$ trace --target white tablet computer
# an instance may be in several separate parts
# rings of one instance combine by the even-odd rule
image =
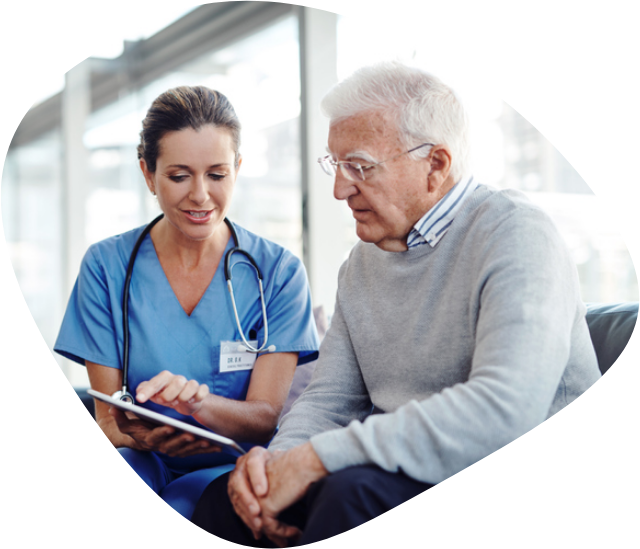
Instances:
[[[231,451],[241,455],[247,453],[233,440],[222,436],[202,428],[194,426],[176,419],[147,409],[140,406],[115,399],[110,396],[91,389],[87,390],[91,396],[99,400],[126,412],[131,412],[144,419],[163,425],[168,425],[176,429],[210,441],[221,447],[225,451]]]

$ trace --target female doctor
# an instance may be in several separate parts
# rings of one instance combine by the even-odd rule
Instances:
[[[238,244],[225,220],[241,161],[239,152],[240,124],[232,106],[224,95],[204,87],[181,87],[165,92],[154,101],[143,122],[138,157],[147,186],[156,197],[164,216],[142,240],[135,262],[130,285],[128,305],[130,367],[126,383],[136,403],[249,445],[267,444],[275,431],[297,365],[316,358],[318,343],[305,271],[300,261],[287,250],[236,225]],[[91,388],[110,395],[123,387],[122,370],[123,343],[122,296],[130,254],[144,227],[93,244],[84,257],[54,349],[59,353],[87,367]],[[113,445],[152,489],[188,519],[202,491],[215,477],[232,469],[236,458],[213,445],[166,426],[155,426],[129,417],[106,404],[96,400],[96,420]],[[238,321],[224,277],[224,257],[236,245],[252,256],[262,273],[268,330],[268,351],[250,355],[256,360],[240,371],[228,368],[230,342],[232,352],[242,340],[238,323],[246,337],[261,346],[266,336],[256,272],[242,253],[233,253],[230,264]]]

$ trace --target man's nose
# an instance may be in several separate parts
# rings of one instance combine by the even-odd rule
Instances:
[[[358,189],[355,183],[347,178],[343,176],[339,168],[335,176],[334,185],[334,197],[338,200],[345,200],[351,196],[358,193]]]

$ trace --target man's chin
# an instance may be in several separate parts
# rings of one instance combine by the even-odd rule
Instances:
[[[395,238],[383,233],[381,230],[377,232],[370,229],[372,228],[362,223],[356,223],[356,233],[359,239],[363,242],[374,244],[382,250],[390,252],[402,252],[407,251],[406,238]]]
[[[363,223],[356,220],[355,227],[356,233],[359,239],[364,241],[368,241],[369,234],[368,227]]]
[[[364,242],[369,243],[376,244],[380,239],[379,235],[375,235],[375,231],[371,231],[371,227],[364,223],[356,222],[356,233],[359,239]]]

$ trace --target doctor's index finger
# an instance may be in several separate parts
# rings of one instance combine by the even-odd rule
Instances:
[[[155,376],[149,380],[141,382],[136,389],[136,399],[140,402],[145,402],[150,398],[154,396],[165,388],[176,376],[169,371],[165,370]]]

